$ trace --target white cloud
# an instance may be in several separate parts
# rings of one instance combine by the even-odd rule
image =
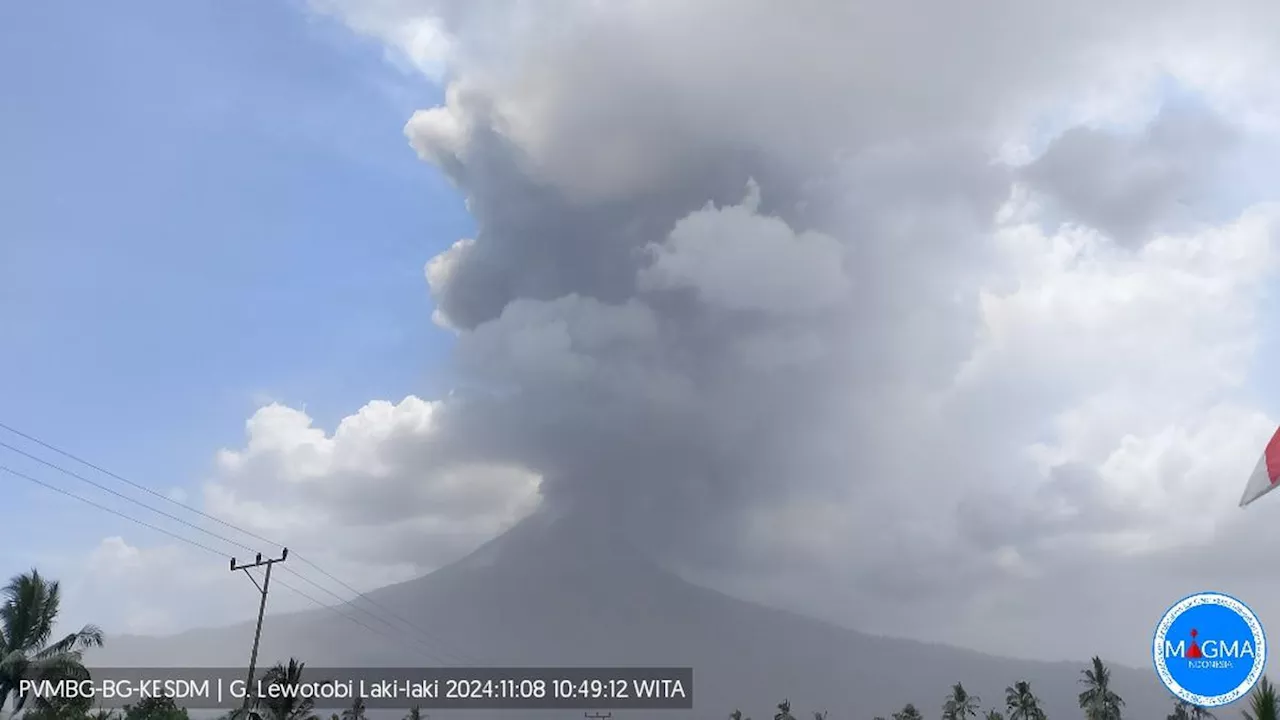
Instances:
[[[1180,400],[1194,401],[1244,380],[1257,336],[1257,303],[1275,268],[1276,207],[1259,205],[1224,227],[1205,227],[1191,235],[1158,237],[1133,251],[1088,228],[1066,226],[1048,236],[1034,222],[1014,222],[1000,229],[995,238],[1007,268],[999,283],[1009,289],[981,289],[981,338],[961,382],[975,382],[978,376],[1000,381],[1030,373],[1060,374],[1061,392],[1142,392],[1161,407]],[[1089,387],[1065,387],[1072,382],[1087,383]]]
[[[445,76],[453,51],[453,39],[443,26],[441,19],[429,11],[428,4],[401,0],[363,0],[356,2],[341,0],[311,0],[312,7],[318,12],[340,16],[356,32],[377,39],[386,44],[390,61],[408,70],[419,72],[437,81]]]
[[[330,435],[302,411],[273,403],[260,409],[246,423],[247,438],[243,448],[223,450],[196,507],[247,532],[289,545],[296,558],[276,573],[279,591],[272,594],[272,611],[305,609],[313,602],[289,590],[288,585],[328,604],[351,597],[351,592],[297,558],[302,557],[361,591],[418,576],[461,556],[524,516],[538,505],[538,478],[526,471],[492,462],[450,462],[431,452],[438,405],[409,396],[397,404],[376,400],[343,419]],[[199,524],[212,534],[174,525],[174,532],[225,554],[222,559],[196,547],[166,540],[149,546],[135,545],[120,537],[108,537],[93,549],[69,594],[69,617],[86,617],[114,632],[164,633],[202,624],[238,621],[251,615],[253,590],[246,579],[228,571],[226,557],[250,561],[255,550],[270,556],[280,550],[231,527],[208,521]]]
[[[741,521],[752,563],[742,575],[709,568],[699,577],[737,593],[885,632],[964,644],[998,652],[1049,659],[1101,651],[1134,662],[1157,605],[1208,583],[1238,588],[1238,538],[1253,531],[1255,544],[1275,535],[1235,507],[1246,476],[1280,418],[1269,417],[1250,401],[1248,377],[1261,331],[1258,303],[1275,277],[1276,206],[1256,205],[1222,225],[1154,238],[1139,248],[1127,248],[1093,230],[1069,225],[1046,231],[1040,209],[1017,192],[990,237],[993,260],[986,279],[969,290],[982,300],[968,358],[955,367],[955,384],[941,394],[930,393],[920,379],[873,400],[876,431],[856,440],[875,460],[863,456],[847,473],[883,477],[760,508]],[[1125,588],[1124,573],[1145,592],[1110,598],[1098,629],[1070,642],[1048,637],[1052,619],[1097,600],[1093,580]],[[1194,552],[1194,567],[1170,561]],[[1011,614],[1009,603],[1037,605]]]
[[[795,232],[781,219],[759,214],[760,188],[752,181],[742,204],[723,208],[709,207],[680,219],[664,243],[648,246],[654,263],[639,274],[641,289],[691,288],[710,305],[732,310],[775,312],[812,312],[837,306],[848,293],[850,282],[843,269],[844,253],[841,244],[833,237],[815,231]]]
[[[178,631],[190,627],[193,617],[227,620],[243,618],[248,604],[239,607],[239,612],[225,612],[235,600],[230,590],[228,566],[214,557],[177,543],[161,543],[145,547],[132,544],[119,535],[103,539],[90,553],[67,587],[64,618],[84,618],[113,632],[155,634]],[[194,608],[206,609],[207,613],[191,613]]]
[[[431,259],[425,267],[425,274],[429,288],[437,302],[453,278],[453,275],[463,256],[474,247],[474,239],[463,239],[455,242],[450,248]],[[435,324],[443,328],[456,331],[446,315],[437,307],[433,312],[432,319]]]
[[[326,547],[334,533],[350,538],[346,557],[429,568],[511,524],[536,506],[538,479],[526,471],[493,463],[455,462],[442,454],[436,441],[438,404],[411,396],[396,404],[375,400],[341,421],[332,435],[317,427],[304,412],[276,404],[261,409],[246,423],[248,439],[244,449],[221,451],[217,475],[205,486],[205,505],[212,513],[268,537],[285,537],[302,547]]]

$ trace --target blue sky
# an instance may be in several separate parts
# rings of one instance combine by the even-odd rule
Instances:
[[[460,198],[434,169],[416,159],[400,130],[414,109],[436,104],[441,90],[386,63],[383,49],[296,4],[245,0],[143,0],[124,4],[48,1],[0,4],[0,368],[0,418],[151,487],[196,486],[220,447],[240,444],[245,420],[264,397],[302,407],[327,428],[371,399],[435,394],[448,335],[432,325],[422,264],[472,228]],[[6,496],[18,500],[0,525],[0,576],[83,553],[106,534],[143,531],[6,475]],[[2,462],[83,492],[86,488],[0,451]],[[51,519],[61,526],[57,543],[45,539]]]

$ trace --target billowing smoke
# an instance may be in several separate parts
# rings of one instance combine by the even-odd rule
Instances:
[[[352,2],[320,5],[444,77],[448,101],[410,119],[405,130],[416,153],[445,172],[466,197],[479,229],[426,266],[437,322],[457,332],[456,390],[440,407],[429,457],[442,464],[482,461],[518,465],[542,475],[543,505],[605,514],[652,549],[706,577],[803,577],[807,587],[783,591],[899,618],[945,593],[973,603],[955,612],[1005,612],[980,590],[1026,582],[1018,598],[1055,596],[1039,579],[1104,557],[1132,557],[1208,541],[1204,530],[1169,530],[1171,514],[1227,503],[1236,489],[1217,481],[1269,426],[1266,417],[1230,394],[1244,382],[1255,345],[1258,290],[1271,271],[1271,206],[1246,207],[1223,172],[1241,143],[1271,134],[1275,7],[1267,3],[936,1],[890,3],[752,0]]]

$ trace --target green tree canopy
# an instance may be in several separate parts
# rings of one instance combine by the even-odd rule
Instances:
[[[42,698],[35,702],[28,703],[21,716],[23,720],[88,720],[92,704],[92,698],[52,698],[46,699]]]
[[[1018,681],[1012,686],[1006,688],[1006,708],[1009,714],[1009,720],[1045,720],[1045,714],[1040,707],[1040,701],[1033,693],[1028,681]]]
[[[1079,706],[1085,712],[1086,720],[1121,720],[1121,712],[1124,705],[1124,700],[1111,689],[1110,680],[1110,671],[1099,657],[1095,656],[1091,662],[1091,667],[1083,671],[1080,682],[1087,687],[1078,697]]]
[[[0,592],[0,705],[1,710],[11,698],[15,714],[25,706],[28,698],[16,696],[19,680],[24,678],[43,679],[88,678],[82,663],[83,651],[103,644],[103,632],[95,626],[87,625],[80,630],[50,643],[60,607],[60,586],[58,582],[46,580],[34,569],[14,577]],[[46,711],[54,711],[53,707],[45,706]]]
[[[979,710],[980,698],[969,694],[963,687],[960,682],[952,686],[951,692],[944,704],[942,716],[944,720],[968,720],[978,714]]]
[[[913,704],[909,703],[908,702],[900,712],[892,714],[893,720],[923,720],[921,714]]]
[[[1246,720],[1280,720],[1280,700],[1277,696],[1275,686],[1264,676],[1258,683],[1250,697],[1248,707],[1242,714]]]
[[[274,693],[258,702],[258,707],[270,716],[269,720],[320,720],[314,712],[315,702],[312,697],[300,697],[292,693]],[[302,675],[305,664],[291,657],[287,663],[278,663],[264,673],[262,680],[266,686],[297,687],[302,681]]]
[[[1167,720],[1216,720],[1215,716],[1205,708],[1193,705],[1179,698],[1175,700],[1175,706],[1173,712],[1167,716]]]
[[[356,697],[351,706],[343,711],[341,715],[341,720],[366,720],[366,705],[363,697]]]
[[[135,705],[126,705],[123,709],[123,720],[190,720],[186,709],[178,706],[172,697],[158,697],[144,699]]]

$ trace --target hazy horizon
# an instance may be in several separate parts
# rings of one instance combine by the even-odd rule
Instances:
[[[269,637],[272,633],[272,619],[302,613],[320,618],[326,623],[343,624],[345,619],[313,603],[295,607],[296,603],[289,603],[290,590],[279,586],[279,579],[299,585],[301,590],[313,592],[313,587],[295,582],[297,578],[277,573],[275,592],[270,594],[265,615],[264,632]],[[214,623],[202,623],[198,621],[178,629],[127,632],[111,631],[106,639],[121,638],[163,639],[183,636],[189,632],[234,627],[250,631],[255,623],[258,596],[247,579],[248,600],[240,618]],[[473,550],[430,571],[382,586],[361,590],[367,595],[377,595],[378,591],[406,586],[427,578],[439,570],[446,570],[452,567],[483,567],[486,563],[486,550],[496,541],[502,541],[510,532],[518,529],[525,520],[537,520],[539,516],[559,517],[541,508],[490,538]],[[390,639],[376,632],[388,632],[390,627],[403,625],[396,616],[390,616],[391,626],[371,620],[372,616],[388,617],[379,607],[348,591],[343,599],[331,598],[323,605],[337,608],[360,622],[373,625],[373,631],[380,641]],[[851,625],[799,611],[803,616],[844,629],[887,639],[904,639],[985,652],[981,650],[927,639],[898,636]],[[1023,656],[991,653],[1000,657],[1017,660],[1085,665],[1091,656],[1066,657]],[[1149,649],[1145,646],[1139,649],[1136,662],[1126,662],[1121,658],[1106,658],[1110,665],[1149,672]],[[798,612],[786,606],[729,594],[737,599],[784,612]],[[112,653],[94,650],[87,654],[87,663],[92,666],[103,657],[110,658]],[[182,654],[178,653],[171,661],[173,667],[184,667]],[[678,577],[700,587],[713,588],[673,573]],[[237,562],[252,563],[253,557],[240,557]],[[272,664],[288,659],[283,656],[271,659]],[[74,629],[73,623],[65,623],[67,632]],[[247,647],[242,654],[246,663],[249,652]],[[500,659],[495,659],[496,667],[501,665]],[[295,564],[290,568],[296,571],[300,567]],[[261,572],[255,574],[261,582]],[[392,640],[391,645],[403,645]]]

